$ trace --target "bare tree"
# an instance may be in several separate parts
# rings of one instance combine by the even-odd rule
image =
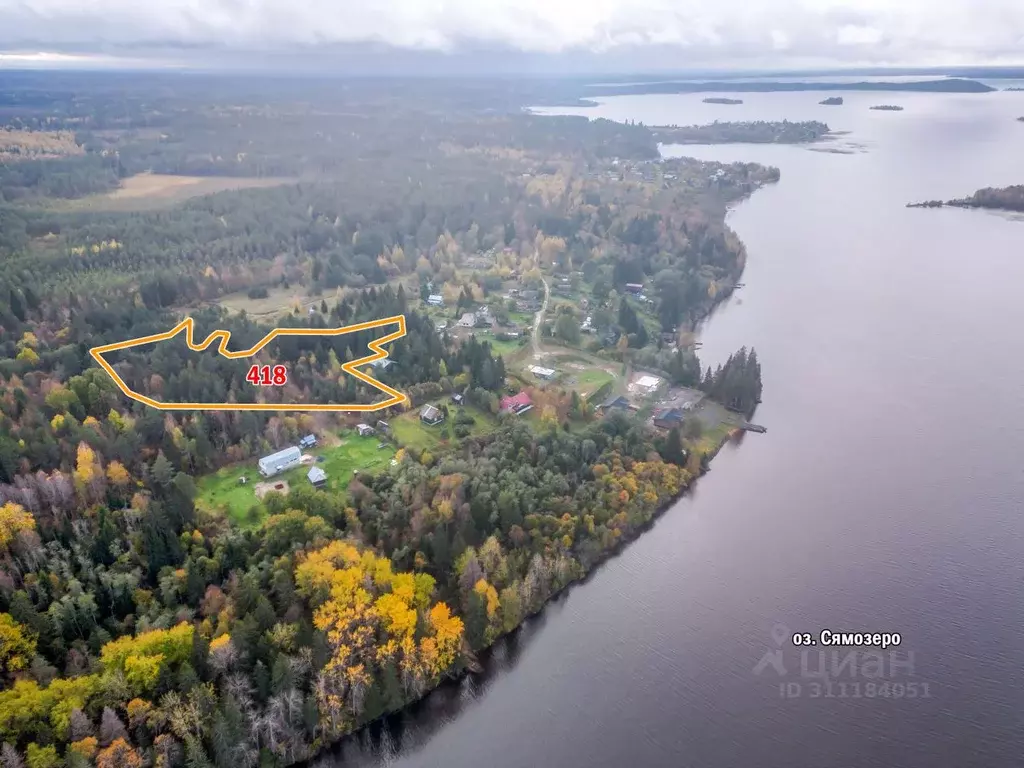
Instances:
[[[128,736],[127,730],[123,723],[114,711],[110,707],[105,707],[102,714],[100,728],[100,745],[107,746],[112,742],[119,738],[127,740]]]
[[[0,748],[0,764],[5,768],[25,768],[24,761],[16,748],[9,743],[4,743]]]

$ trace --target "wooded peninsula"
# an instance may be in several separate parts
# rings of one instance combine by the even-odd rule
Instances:
[[[823,122],[813,121],[794,122],[780,121],[716,122],[710,124],[685,126],[657,126],[650,128],[658,143],[671,144],[755,143],[806,143],[818,141],[826,138],[830,131],[829,126]]]
[[[910,208],[935,208],[942,207],[981,208],[1019,212],[1024,212],[1024,185],[1013,185],[1008,187],[998,188],[985,188],[977,191],[969,197],[946,201],[934,200],[906,204]]]
[[[747,253],[725,222],[726,206],[779,179],[778,169],[659,157],[662,130],[580,117],[541,117],[524,112],[526,94],[514,83],[253,78],[166,74],[14,73],[0,75],[0,614],[0,762],[6,768],[285,766],[305,759],[475,665],[475,656],[640,532],[702,472],[715,452],[751,416],[762,394],[757,352],[741,348],[716,368],[701,366],[692,331],[738,285]],[[221,329],[243,350],[277,327],[328,329],[403,314],[408,331],[366,372],[409,395],[410,406],[355,414],[157,410],[125,396],[88,353],[93,347],[168,330],[189,315],[200,338]],[[342,370],[380,334],[363,331],[344,335],[286,335],[247,361],[189,349],[180,338],[116,353],[110,363],[134,391],[164,403],[374,403],[382,393]],[[277,370],[269,387],[246,371],[251,363]],[[828,129],[787,123],[782,135]],[[714,129],[775,135],[779,128]]]

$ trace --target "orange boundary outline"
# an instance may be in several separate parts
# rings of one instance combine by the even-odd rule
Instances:
[[[92,348],[89,353],[106,371],[126,396],[160,410],[282,411],[300,411],[371,412],[409,402],[408,396],[384,384],[357,368],[388,357],[388,353],[382,346],[406,335],[406,322],[404,314],[334,329],[286,328],[275,328],[249,350],[232,352],[225,349],[232,332],[224,330],[213,331],[201,344],[194,343],[194,320],[189,316],[169,331]],[[344,371],[389,395],[389,399],[372,404],[299,404],[245,403],[163,403],[131,390],[103,357],[106,353],[171,339],[184,330],[188,347],[194,351],[203,351],[217,339],[221,340],[217,350],[222,356],[232,359],[251,357],[278,336],[336,336],[379,327],[398,323],[398,330],[369,342],[368,347],[373,351],[372,355],[341,364]]]

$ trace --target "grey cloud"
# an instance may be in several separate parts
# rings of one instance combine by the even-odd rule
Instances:
[[[1018,56],[1024,32],[1024,2],[1013,0],[639,0],[291,0],[0,0],[0,50],[137,52],[154,47],[232,52],[279,51],[325,52],[338,45],[376,43],[411,51],[455,53],[492,49],[494,56],[588,59],[596,54],[609,61],[630,57],[645,62],[656,49],[662,62],[711,66],[815,64],[940,64],[1007,63]]]

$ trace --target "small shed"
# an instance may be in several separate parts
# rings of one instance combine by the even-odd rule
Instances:
[[[318,441],[315,435],[310,434],[300,439],[299,444],[300,448],[311,448],[316,446]]]
[[[367,436],[375,434],[375,429],[371,426],[365,423],[357,424],[356,430],[360,436]]]
[[[308,471],[307,476],[308,479],[313,486],[319,488],[325,485],[327,480],[327,476],[324,470],[319,467],[314,466]]]
[[[464,402],[464,395],[460,394],[453,394],[451,398],[452,403],[461,406]]]

